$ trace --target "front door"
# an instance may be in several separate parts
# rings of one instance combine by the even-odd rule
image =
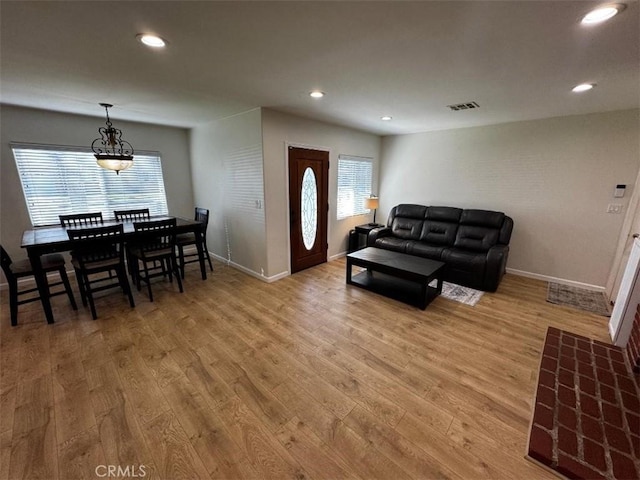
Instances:
[[[291,250],[291,268],[293,273],[327,261],[328,180],[329,152],[293,147],[289,147],[288,155],[289,161],[290,238]]]

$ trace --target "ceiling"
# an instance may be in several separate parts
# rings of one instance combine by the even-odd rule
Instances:
[[[111,118],[187,127],[231,116],[261,106],[383,135],[408,133],[640,107],[640,18],[638,1],[628,2],[625,11],[604,24],[586,27],[578,22],[598,1],[353,1],[226,2],[192,1],[0,1],[0,101],[4,103],[102,117],[100,102],[112,103]],[[135,35],[144,32],[156,33],[170,42],[165,50],[152,50],[136,41]],[[582,94],[571,93],[571,87],[584,82],[597,82],[597,88]],[[475,101],[481,108],[454,112],[446,105]],[[307,94],[315,88],[327,93],[323,99],[313,99]],[[383,115],[394,116],[391,122],[380,121]]]

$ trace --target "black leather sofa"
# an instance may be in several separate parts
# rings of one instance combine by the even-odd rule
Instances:
[[[391,210],[386,227],[374,229],[368,234],[367,245],[446,262],[444,280],[450,282],[486,291],[495,291],[505,271],[509,250],[509,243],[513,227],[513,220],[502,212],[437,206],[427,206],[408,204],[399,204]]]

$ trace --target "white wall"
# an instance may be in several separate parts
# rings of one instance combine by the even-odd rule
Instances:
[[[482,127],[383,137],[380,194],[380,218],[385,218],[391,208],[398,203],[412,203],[505,211],[515,222],[508,267],[512,269],[601,287],[605,285],[612,263],[627,205],[640,163],[639,110],[613,112],[555,118]],[[615,184],[628,184],[625,198],[612,198]],[[606,210],[609,203],[622,203],[625,209],[622,214],[607,214]]]
[[[192,172],[194,193],[196,205],[210,209],[210,222],[207,236],[209,251],[249,273],[262,277],[267,275],[267,260],[265,235],[264,190],[261,122],[260,108],[191,129]]]
[[[328,258],[346,252],[348,232],[355,225],[371,221],[373,215],[353,217],[342,220],[336,220],[337,176],[337,155],[344,154],[374,158],[374,191],[377,191],[380,151],[380,140],[379,136],[316,121],[264,108],[262,112],[263,143],[265,184],[265,203],[267,223],[267,232],[268,268],[269,276],[276,277],[290,271],[289,247],[287,145],[306,146],[330,151],[328,245]]]
[[[18,259],[27,255],[20,248],[22,231],[32,228],[18,173],[9,143],[16,142],[88,147],[98,135],[98,128],[104,126],[105,116],[90,117],[4,105],[0,105],[0,194],[1,206],[0,211],[1,243],[10,254]],[[189,155],[188,131],[184,129],[122,121],[112,118],[115,127],[120,128],[123,132],[123,137],[132,144],[135,150],[159,151],[161,155],[164,181],[169,213],[176,216],[193,217],[193,199]],[[100,110],[96,104],[98,116]]]

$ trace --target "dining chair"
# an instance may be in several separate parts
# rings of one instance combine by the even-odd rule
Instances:
[[[129,221],[127,222],[136,221],[145,221],[150,219],[150,213],[148,207],[143,209],[115,210],[114,215],[116,221]],[[125,243],[125,253],[128,273],[133,277],[134,271],[132,266],[135,260],[130,257],[129,250],[129,246]]]
[[[142,221],[150,219],[150,213],[148,207],[143,209],[117,210],[114,211],[114,214],[116,221]]]
[[[177,235],[176,240],[176,244],[178,252],[178,263],[183,280],[185,276],[185,265],[187,264],[201,261],[201,257],[197,250],[195,253],[185,253],[185,247],[195,246],[197,241],[195,233],[194,232]],[[206,240],[206,235],[209,219],[209,210],[204,208],[195,207],[195,220],[201,222],[201,235],[202,257],[202,261],[207,260],[211,271],[213,271],[213,266],[210,257]]]
[[[83,213],[79,214],[59,215],[61,226],[66,227],[76,227],[96,225],[104,223],[103,222],[102,212],[96,212],[94,213]]]
[[[9,295],[11,326],[17,326],[18,306],[24,304],[40,300],[40,295],[33,296],[20,300],[19,297],[33,293],[38,292],[38,288],[18,289],[18,280],[26,278],[34,275],[31,263],[29,259],[25,259],[14,262],[4,248],[0,245],[0,257],[1,267],[4,272],[9,288]],[[54,286],[64,285],[64,290],[53,292],[49,291],[49,297],[66,294],[73,309],[77,311],[77,305],[66,273],[64,257],[60,254],[48,254],[41,257],[42,266],[45,274],[56,272],[60,275],[60,282],[49,283],[49,290]]]
[[[151,287],[151,279],[162,276],[169,276],[169,280],[173,283],[173,274],[175,273],[180,292],[184,291],[175,254],[176,240],[176,218],[171,219],[134,223],[134,228],[137,238],[129,247],[130,256],[134,260],[133,271],[138,290],[140,290],[142,281],[147,284],[150,301],[153,302],[153,295]],[[142,272],[139,264],[142,263]]]
[[[127,296],[131,307],[135,307],[135,304],[125,268],[123,241],[123,224],[79,229],[72,229],[67,231],[70,240],[75,241],[72,256],[72,263],[74,267],[83,305],[86,306],[88,300],[93,320],[97,319],[97,315],[94,300],[94,294],[104,290],[120,287]],[[109,278],[98,274],[109,272]],[[115,271],[115,277],[110,276]]]

